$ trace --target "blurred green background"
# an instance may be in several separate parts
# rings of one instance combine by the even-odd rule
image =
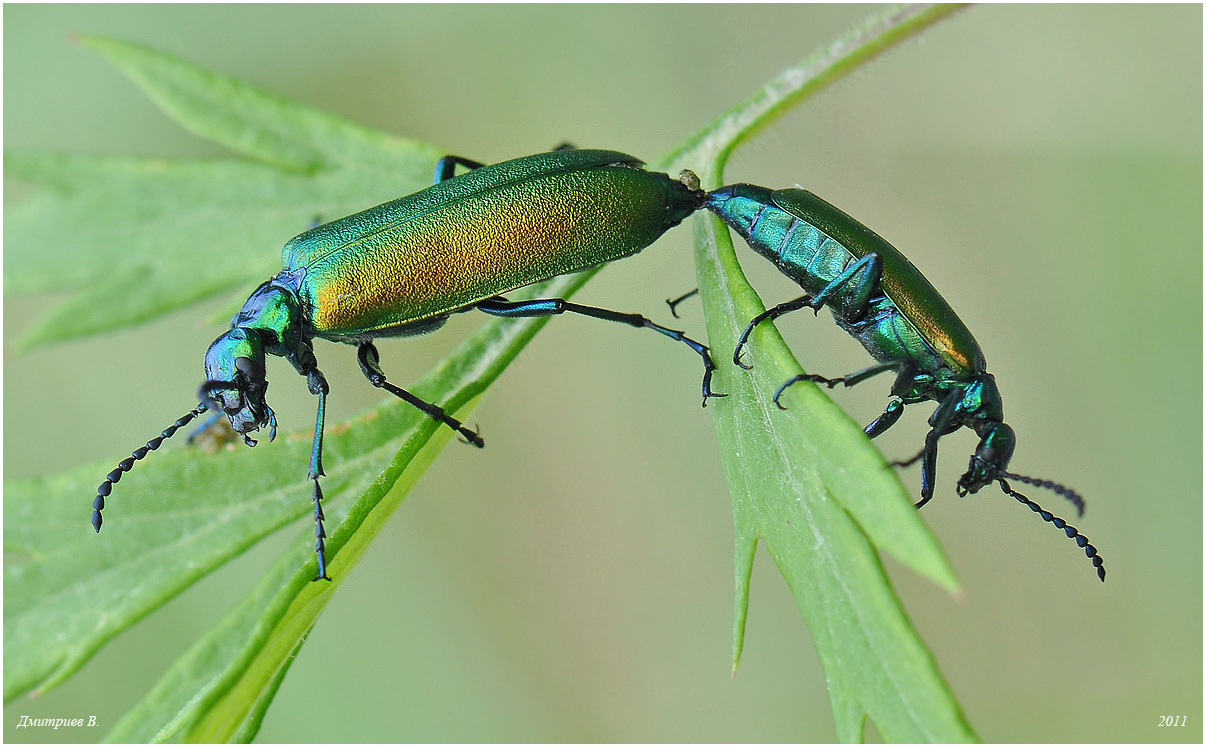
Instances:
[[[868,224],[905,252],[953,304],[983,346],[1020,439],[1014,469],[1071,484],[1088,498],[1088,514],[1076,523],[1102,551],[1110,576],[1103,586],[1073,543],[997,492],[959,501],[953,485],[976,441],[969,432],[943,440],[937,499],[924,511],[964,581],[965,597],[956,601],[889,563],[905,604],[980,734],[988,741],[1202,741],[1202,8],[1198,6],[1005,6],[968,9],[848,78],[762,133],[730,162],[728,180],[809,188]],[[829,741],[835,738],[823,675],[793,598],[764,552],[755,573],[745,654],[738,677],[729,678],[733,594],[731,510],[709,412],[697,406],[697,361],[658,338],[586,318],[552,321],[473,415],[490,448],[447,448],[318,622],[269,711],[259,741]],[[111,35],[153,45],[290,98],[487,163],[570,142],[655,157],[770,78],[877,10],[866,6],[5,6],[4,11],[4,145],[96,153],[226,157],[169,121],[112,67],[67,40],[72,31]],[[191,404],[217,306],[210,303],[121,334],[16,354],[5,345],[4,469],[11,479],[124,456]],[[255,582],[276,548],[254,550],[115,640],[65,686],[5,706],[6,741],[96,741]],[[695,287],[687,229],[594,279],[578,300],[667,320],[663,299]],[[866,365],[865,353],[829,322],[798,314],[779,324],[805,367],[836,376]],[[400,384],[417,377],[482,319],[464,314],[434,336],[381,344],[384,369]],[[320,343],[316,352],[332,385],[333,421],[375,402],[348,349]],[[314,405],[302,379],[273,361],[274,402],[284,430],[310,428]],[[919,448],[930,408],[918,406],[881,443],[891,459]],[[888,395],[886,379],[835,395],[862,422],[878,413]],[[57,298],[4,298],[8,342]],[[748,251],[746,265],[768,304],[794,297],[793,287]],[[15,730],[20,716],[99,718],[95,729]],[[702,335],[700,310],[687,304],[681,326]],[[1158,727],[1160,715],[1189,716],[1186,727]],[[1033,495],[1067,516],[1057,496]],[[135,383],[136,399],[111,396]]]

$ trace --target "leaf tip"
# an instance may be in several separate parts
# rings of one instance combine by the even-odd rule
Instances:
[[[68,41],[73,44],[83,47],[99,50],[104,44],[105,38],[95,35],[76,32],[72,32],[68,34]]]

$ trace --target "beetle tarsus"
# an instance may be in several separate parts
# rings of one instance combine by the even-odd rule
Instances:
[[[677,306],[687,299],[699,294],[699,289],[696,288],[675,299],[666,299],[666,302],[670,309],[671,314],[675,318],[680,318],[677,312]]]

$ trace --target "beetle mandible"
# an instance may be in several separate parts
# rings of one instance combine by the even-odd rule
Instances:
[[[503,318],[541,317],[570,313],[651,329],[690,347],[704,361],[703,398],[718,397],[709,387],[715,366],[705,345],[640,316],[577,304],[558,298],[510,301],[500,294],[560,275],[635,255],[703,205],[706,196],[690,171],[678,178],[645,170],[636,158],[615,151],[562,149],[488,166],[450,155],[437,164],[435,185],[417,193],[311,229],[284,245],[282,272],[259,286],[206,354],[201,403],[123,461],[99,484],[91,521],[99,533],[105,500],[124,472],[207,409],[228,418],[231,426],[252,447],[251,433],[267,427],[270,442],[276,435],[276,416],[266,400],[265,354],[284,357],[307,381],[310,392],[319,398],[308,478],[312,480],[318,581],[327,577],[321,487],[322,445],[328,384],[317,364],[311,341],[320,338],[357,346],[361,370],[371,384],[400,398],[481,448],[482,438],[442,409],[388,382],[381,368],[374,339],[422,334],[438,329],[452,314],[476,309]],[[458,164],[472,170],[454,177]]]
[[[891,398],[883,413],[863,429],[873,439],[898,421],[906,405],[932,400],[938,402],[923,449],[913,458],[894,463],[902,467],[921,460],[922,481],[920,507],[933,498],[938,439],[966,426],[981,438],[966,472],[958,480],[957,491],[961,497],[996,482],[1002,490],[1063,531],[1082,548],[1104,582],[1105,569],[1095,547],[1078,530],[1011,487],[1008,479],[1048,489],[1068,499],[1083,516],[1084,502],[1080,495],[1061,484],[1007,472],[1015,445],[1014,430],[1004,422],[1002,399],[975,338],[940,294],[903,254],[868,228],[815,195],[801,189],[772,190],[750,184],[737,184],[709,192],[705,206],[741,235],[751,247],[806,291],[804,296],[775,306],[754,318],[741,335],[732,360],[748,370],[740,355],[756,325],[800,309],[829,307],[838,326],[858,340],[879,363],[852,374],[834,379],[803,373],[786,381],[773,396],[777,406],[786,389],[803,380],[834,387],[840,384],[851,386],[881,373],[896,372]]]

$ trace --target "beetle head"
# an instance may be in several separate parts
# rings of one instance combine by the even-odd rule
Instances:
[[[1007,467],[1014,451],[1015,437],[1012,428],[1002,422],[982,421],[975,427],[982,439],[971,459],[968,471],[958,479],[957,492],[961,497],[973,493],[990,484],[996,482],[1004,494],[1015,499],[1035,512],[1045,521],[1051,523],[1079,545],[1092,562],[1101,581],[1105,581],[1105,568],[1097,550],[1079,530],[1011,487],[1008,481],[1013,480],[1050,490],[1068,500],[1077,509],[1078,515],[1083,515],[1085,506],[1083,498],[1075,491],[1065,486],[1046,479],[1025,476],[1008,472]]]
[[[1013,428],[1002,422],[984,423],[979,430],[981,441],[970,461],[968,470],[958,481],[957,490],[960,496],[974,493],[1004,475],[1015,448],[1015,437]]]
[[[263,343],[257,330],[240,327],[236,327],[221,335],[209,348],[205,358],[206,380],[201,388],[202,401],[212,401],[228,418],[232,428],[243,436],[248,446],[254,446],[256,442],[246,435],[263,427],[269,427],[269,441],[276,435],[276,418],[265,398],[268,383],[265,376],[265,357]]]

